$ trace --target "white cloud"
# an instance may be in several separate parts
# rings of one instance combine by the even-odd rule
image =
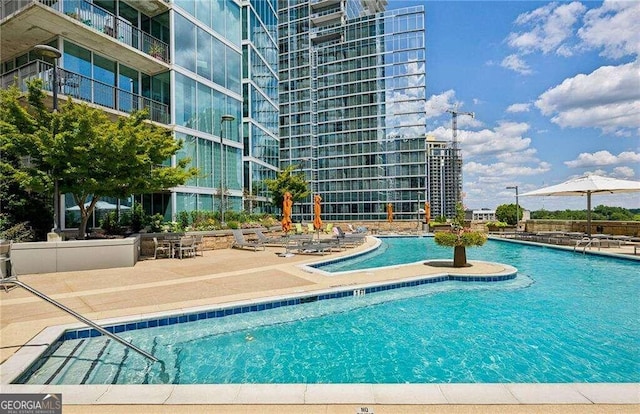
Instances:
[[[464,173],[474,174],[489,177],[502,177],[507,178],[517,176],[532,176],[547,172],[551,169],[551,165],[546,162],[539,162],[536,166],[530,167],[517,165],[501,162],[490,164],[484,164],[473,162],[465,163],[463,169]]]
[[[565,79],[561,84],[550,89],[540,95],[535,104],[545,116],[554,115],[551,121],[563,127],[591,127],[600,128],[603,132],[619,135],[627,135],[631,132],[627,129],[635,129],[640,128],[640,89],[639,85],[640,61],[637,61],[618,66],[604,66],[597,69],[588,75],[580,74],[572,78]]]
[[[529,112],[530,110],[531,104],[529,103],[517,103],[509,106],[506,110],[506,112],[513,113],[525,112]]]
[[[524,150],[516,153],[512,153],[506,152],[498,154],[496,157],[498,160],[510,163],[517,163],[521,164],[531,162],[538,162],[539,160],[536,155],[537,155],[537,150],[533,148],[528,148]]]
[[[521,74],[526,75],[533,73],[533,72],[526,62],[521,59],[517,54],[513,54],[504,58],[500,64],[503,67],[514,71]]]
[[[632,168],[622,166],[624,167],[617,167],[613,169],[613,174],[614,176],[627,179],[635,176],[635,172]]]
[[[516,20],[515,24],[526,27],[527,31],[512,33],[508,36],[507,41],[510,46],[518,50],[520,54],[525,54],[539,51],[545,54],[553,52],[565,56],[571,55],[571,47],[564,42],[570,40],[573,34],[573,27],[585,12],[587,7],[578,2],[566,4],[550,3],[530,12],[521,14]]]
[[[636,164],[640,163],[640,153],[631,152],[631,151],[622,152],[616,156],[605,150],[592,153],[581,153],[576,160],[566,161],[564,164],[571,168],[575,168],[610,165],[629,163]]]
[[[426,102],[425,107],[425,111],[427,119],[428,119],[440,116],[447,112],[445,111],[455,106],[455,91],[451,89],[437,95],[432,95]]]
[[[455,91],[451,90],[448,90],[438,95],[433,95],[426,101],[424,110],[426,114],[426,118],[429,119],[440,117],[446,115],[448,117],[447,124],[450,125],[451,121],[451,114],[446,111],[462,106],[462,102],[455,100]],[[482,127],[483,123],[475,117],[472,117],[465,114],[459,114],[457,118],[458,122],[458,129],[463,128],[475,128]],[[450,128],[446,139],[443,135],[440,139],[447,140],[451,139],[452,135]],[[457,109],[461,112],[467,112],[469,111],[464,111]]]
[[[486,157],[505,156],[505,159],[521,160],[524,159],[533,160],[532,156],[535,152],[532,153],[529,147],[531,143],[531,138],[523,136],[529,129],[529,124],[504,121],[500,121],[495,128],[491,129],[486,128],[476,131],[461,129],[458,130],[458,138],[462,151],[462,155],[465,160],[469,159]],[[449,141],[452,137],[452,133],[451,128],[441,126],[426,133],[434,136],[437,140]],[[471,117],[463,117],[459,119]]]
[[[640,2],[634,1],[605,1],[600,8],[589,10],[584,17],[584,26],[578,30],[577,34],[585,48],[602,49],[601,56],[613,58],[619,58],[629,55],[638,55],[640,51],[640,31],[637,26],[640,21]]]

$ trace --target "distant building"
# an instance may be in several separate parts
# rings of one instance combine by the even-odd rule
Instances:
[[[495,210],[482,209],[480,210],[473,210],[472,213],[471,220],[474,221],[486,222],[491,221],[496,221],[496,214]]]
[[[319,193],[323,199],[322,215],[324,220],[386,220],[386,204],[392,202],[396,219],[412,219],[425,201],[425,169],[424,138],[425,134],[424,107],[426,100],[425,61],[425,14],[423,5],[384,12],[386,0],[280,0],[278,4],[280,102],[280,167],[294,165],[302,171],[311,185],[312,193]],[[310,220],[312,216],[313,194],[305,200],[294,204],[293,220]]]
[[[426,136],[426,143],[427,181],[427,199],[431,205],[431,216],[434,217],[444,216],[448,218],[453,218],[456,213],[456,206],[457,194],[461,194],[461,190],[462,182],[461,177],[454,179],[455,174],[461,170],[462,161],[459,155],[459,151],[455,151],[452,147],[450,141],[441,141],[437,140],[432,136]]]

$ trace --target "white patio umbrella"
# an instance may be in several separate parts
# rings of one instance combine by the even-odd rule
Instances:
[[[521,196],[587,196],[587,234],[591,236],[591,194],[610,194],[619,193],[640,192],[640,182],[636,181],[618,179],[596,175],[588,175],[588,176],[572,179],[562,183],[521,194]]]

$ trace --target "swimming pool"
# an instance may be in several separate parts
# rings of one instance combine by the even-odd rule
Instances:
[[[640,288],[636,262],[573,254],[547,249],[490,241],[485,247],[467,250],[470,259],[484,258],[516,265],[521,273],[517,278],[497,283],[465,283],[446,281],[343,299],[320,301],[209,320],[124,332],[120,335],[164,360],[164,365],[148,366],[147,362],[102,338],[65,340],[49,359],[24,382],[31,383],[315,383],[570,382],[635,382],[639,381],[640,361],[637,352],[640,334],[636,302]],[[432,239],[424,238],[424,251],[429,251]],[[450,259],[451,249],[443,249],[441,258]]]

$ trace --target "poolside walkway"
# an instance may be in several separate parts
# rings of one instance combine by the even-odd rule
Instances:
[[[285,249],[278,247],[268,247],[264,252],[232,249],[205,251],[203,257],[184,259],[152,259],[140,261],[132,268],[126,268],[33,275],[19,275],[21,280],[92,320],[99,320],[167,311],[177,311],[200,306],[225,304],[238,301],[310,292],[332,288],[442,273],[489,274],[504,272],[507,267],[497,264],[475,262],[472,267],[460,269],[426,266],[422,263],[337,276],[328,276],[303,269],[300,265],[349,254],[372,247],[376,239],[369,238],[365,245],[324,256],[311,255],[279,256]],[[0,358],[2,363],[46,327],[77,322],[74,318],[18,288],[7,293],[0,291]],[[344,412],[353,413],[363,405],[349,404],[347,399],[344,404],[294,405],[260,405],[259,401],[243,405],[191,405],[185,406],[165,405],[112,405],[107,402],[97,405],[65,405],[64,413],[89,412],[95,413],[145,412],[268,412],[289,413]],[[513,405],[424,405],[419,403],[399,406],[369,404],[370,412],[382,413],[445,412],[542,412],[538,405],[519,405]],[[638,412],[639,405],[599,405],[587,400],[568,406],[543,405],[545,412]],[[0,384],[0,392],[13,392],[21,387]]]

